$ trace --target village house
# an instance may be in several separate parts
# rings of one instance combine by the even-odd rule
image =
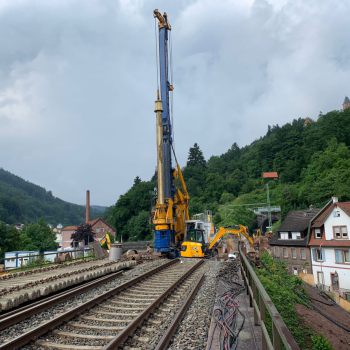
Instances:
[[[337,198],[333,197],[311,222],[311,228],[309,244],[311,249],[312,267],[315,282],[319,288],[329,291],[335,292],[346,299],[350,300],[350,241],[349,237],[350,219],[350,202],[338,202]]]
[[[287,263],[289,271],[296,275],[300,273],[311,274],[312,272],[310,250],[308,246],[308,232],[310,220],[316,215],[319,209],[309,209],[307,210],[298,210],[289,212],[279,228],[276,234],[273,235],[269,242],[271,248],[272,256],[277,259],[283,260]]]
[[[95,235],[95,238],[99,240],[99,241],[104,237],[107,232],[112,236],[115,237],[116,233],[115,229],[107,223],[101,218],[98,218],[93,220],[89,220],[88,222],[92,227],[92,229]],[[71,247],[71,241],[72,243],[71,235],[75,232],[78,227],[79,226],[67,226],[62,229],[60,234],[61,242],[58,242],[61,248],[65,249]]]
[[[104,238],[107,231],[115,239],[116,233],[114,228],[107,223],[101,218],[97,218],[93,220],[90,220],[90,192],[88,189],[86,192],[86,218],[85,223],[92,225],[92,230],[96,239],[100,240]],[[71,241],[72,243],[71,235],[77,230],[78,226],[67,226],[62,228],[60,232],[60,236],[56,236],[60,238],[59,245],[61,249],[66,249],[71,247]]]

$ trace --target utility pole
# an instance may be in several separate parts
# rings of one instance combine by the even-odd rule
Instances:
[[[272,225],[271,208],[270,200],[269,187],[269,183],[268,181],[266,185],[267,192],[267,196],[268,212],[268,216],[269,230],[271,233],[272,229]]]
[[[268,180],[266,184],[267,198],[268,212],[268,216],[269,232],[272,232],[272,224],[271,207],[269,189],[269,182]],[[262,178],[267,179],[277,180],[278,178],[278,173],[276,172],[265,172],[262,174]]]

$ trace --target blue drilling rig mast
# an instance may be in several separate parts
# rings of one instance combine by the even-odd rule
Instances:
[[[162,15],[158,10],[154,10],[154,16],[158,23],[157,73],[158,87],[155,108],[157,129],[157,201],[155,207],[153,219],[154,231],[154,247],[156,252],[173,256],[177,254],[184,236],[185,228],[185,221],[189,219],[188,206],[189,197],[180,167],[177,162],[173,147],[171,118],[170,113],[170,94],[173,90],[173,87],[169,81],[169,34],[171,29],[166,12]],[[172,154],[176,163],[176,168],[172,167]]]

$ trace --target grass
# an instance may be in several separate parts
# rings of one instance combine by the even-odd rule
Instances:
[[[301,349],[306,350],[331,350],[332,348],[327,340],[323,336],[315,334],[313,330],[304,324],[296,312],[295,307],[296,304],[301,304],[307,307],[311,304],[308,296],[303,288],[301,279],[288,273],[285,263],[275,260],[266,252],[261,255],[263,267],[255,270],[259,278],[290,331]],[[267,322],[267,326],[271,336],[271,322]]]

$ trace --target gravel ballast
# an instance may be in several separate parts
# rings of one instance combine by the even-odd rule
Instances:
[[[216,291],[216,277],[220,269],[222,262],[214,260],[207,260],[205,267],[205,279],[203,283],[186,314],[175,335],[172,342],[169,346],[170,350],[196,349],[200,350],[205,349],[206,345],[211,318],[212,313],[215,301]]]

